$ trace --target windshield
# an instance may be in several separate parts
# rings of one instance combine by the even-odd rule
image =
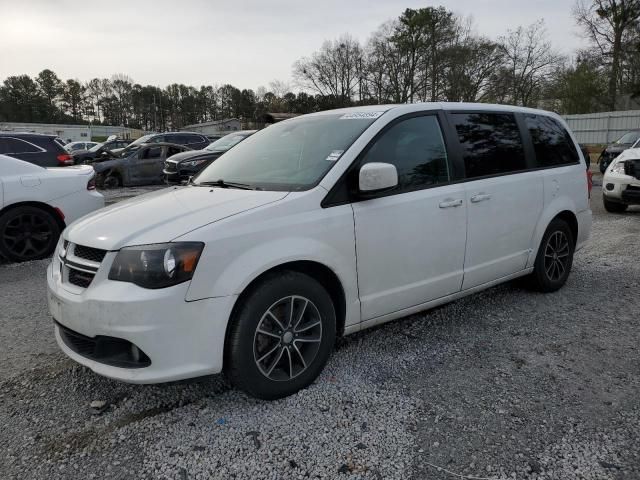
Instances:
[[[133,152],[140,149],[142,145],[138,144],[136,146],[135,142],[130,144],[118,152],[113,152],[112,150],[112,154],[117,158],[125,158],[127,157]]]
[[[89,152],[95,152],[99,150],[104,144],[105,143],[99,143],[89,149]]]
[[[149,142],[154,135],[153,134],[149,134],[139,138],[131,143],[130,146],[133,145],[140,145],[140,144]]]
[[[249,135],[243,134],[232,133],[225,136],[215,141],[206,147],[205,150],[210,151],[217,151],[215,152],[225,151],[229,149],[246,138]]]
[[[640,132],[636,131],[631,131],[633,132],[628,132],[615,142],[615,143],[620,144],[632,144],[636,142],[640,137]]]
[[[194,181],[196,185],[203,182],[214,182],[221,179],[226,182],[241,183],[265,190],[296,191],[305,190],[315,186],[356,139],[380,116],[381,112],[367,113],[329,114],[300,117],[272,125],[251,136],[227,152],[201,172]]]

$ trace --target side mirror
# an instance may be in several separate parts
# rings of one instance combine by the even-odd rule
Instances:
[[[360,169],[359,174],[359,191],[363,193],[373,193],[390,189],[398,185],[398,176],[396,167],[391,164],[374,162],[363,165]]]

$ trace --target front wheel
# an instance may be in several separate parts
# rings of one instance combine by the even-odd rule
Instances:
[[[311,384],[324,368],[334,345],[336,333],[336,315],[332,299],[323,286],[313,278],[298,272],[288,271],[268,276],[243,297],[230,325],[225,350],[225,373],[236,387],[258,398],[270,400],[288,396]]]
[[[628,207],[626,204],[622,203],[614,202],[609,200],[605,197],[603,195],[603,204],[606,211],[610,213],[622,213],[626,211]]]
[[[542,292],[553,292],[558,290],[565,284],[570,272],[572,265],[575,246],[575,241],[572,230],[564,220],[556,218],[549,225],[543,236],[536,258],[534,265],[534,270],[529,278],[531,287]]]

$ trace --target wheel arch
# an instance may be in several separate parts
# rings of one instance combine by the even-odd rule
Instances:
[[[574,247],[578,239],[578,235],[579,231],[578,221],[576,215],[571,211],[567,210],[563,210],[553,217],[551,220],[552,221],[556,219],[560,219],[566,222],[569,226],[572,232],[574,243]]]
[[[556,219],[561,219],[568,224],[572,232],[574,239],[574,247],[577,243],[579,238],[579,221],[573,204],[567,198],[560,198],[546,209],[537,224],[532,241],[531,252],[527,263],[527,267],[533,267],[543,236],[552,221]]]
[[[28,206],[39,208],[51,214],[58,224],[61,232],[66,228],[66,224],[64,218],[64,212],[46,203],[37,201],[20,201],[6,206],[0,210],[0,216],[7,212],[16,208]]]
[[[331,268],[317,261],[303,260],[286,262],[270,268],[258,275],[250,281],[240,294],[234,303],[225,332],[225,350],[230,329],[230,325],[242,303],[259,283],[265,278],[275,273],[286,271],[293,271],[307,275],[319,282],[328,292],[333,302],[336,313],[336,335],[341,337],[344,333],[346,317],[346,295],[342,283],[337,275]]]

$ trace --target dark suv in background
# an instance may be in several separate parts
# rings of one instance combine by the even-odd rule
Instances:
[[[73,158],[64,148],[64,142],[54,135],[49,135],[30,133],[0,132],[0,154],[7,155],[43,167],[61,167],[75,164]]]
[[[245,130],[241,131],[235,131],[226,135],[215,141],[201,150],[188,151],[176,154],[167,159],[165,163],[163,172],[167,183],[179,183],[186,180],[195,175],[231,148],[244,140],[257,131],[255,130]]]
[[[164,132],[166,133],[149,134],[139,138],[130,145],[134,145],[146,143],[170,143],[184,145],[193,150],[199,150],[210,144],[211,142],[205,135],[192,132]]]

